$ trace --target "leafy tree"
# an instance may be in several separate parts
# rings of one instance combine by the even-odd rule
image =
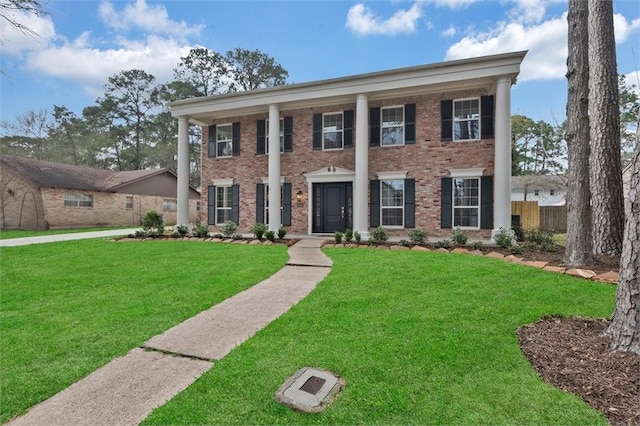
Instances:
[[[513,115],[511,119],[512,145],[512,175],[514,176],[528,173],[530,168],[530,158],[529,154],[534,138],[534,131],[535,123],[531,118],[521,115]]]
[[[222,56],[217,52],[204,48],[196,48],[190,50],[189,54],[185,57],[181,57],[177,68],[174,69],[174,75],[177,80],[188,84],[189,89],[183,89],[184,98],[199,96],[208,96],[218,93],[226,86],[227,64]]]
[[[1,122],[0,125],[6,135],[2,141],[2,152],[41,160],[50,161],[56,150],[50,146],[47,133],[50,123],[49,111],[44,108],[38,111],[30,110],[23,115],[17,117],[15,123],[11,123],[6,121]]]
[[[60,161],[77,165],[84,165],[88,163],[87,158],[95,155],[92,151],[88,149],[89,144],[84,141],[85,135],[84,128],[84,124],[80,118],[63,106],[58,106],[54,105],[53,114],[53,122],[49,125],[48,132],[48,137],[55,145],[59,147],[62,157]]]
[[[589,178],[589,117],[588,112],[589,82],[588,58],[589,54],[588,25],[588,5],[584,0],[569,0],[568,11],[568,46],[567,77],[568,85],[566,135],[568,158],[567,225],[567,242],[564,260],[567,265],[590,265],[593,261],[593,250],[591,222]]]
[[[635,134],[638,126],[637,121],[640,116],[640,98],[637,92],[637,86],[634,84],[628,84],[624,75],[618,75],[618,81],[620,105],[621,156],[624,164],[631,159],[635,142]]]
[[[622,170],[620,156],[620,112],[619,93],[613,20],[613,1],[589,0],[588,34],[589,42],[589,111],[591,150],[590,159],[590,182],[593,232],[593,249],[596,254],[621,255],[622,243],[624,227],[624,200],[622,192]]]
[[[259,50],[250,51],[246,49],[237,48],[226,53],[225,59],[227,63],[227,74],[230,81],[229,91],[234,92],[241,91],[245,91],[286,84],[288,73],[275,59]]]

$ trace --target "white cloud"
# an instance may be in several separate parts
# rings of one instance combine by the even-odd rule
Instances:
[[[525,23],[537,23],[541,22],[545,15],[546,9],[547,1],[533,0],[514,0],[516,6],[508,12],[508,16],[515,21]]]
[[[44,17],[26,13],[23,11],[18,11],[11,16],[11,19],[18,23],[35,32],[35,34],[30,34],[17,28],[5,19],[0,19],[0,52],[13,55],[18,55],[27,50],[39,49],[47,45],[56,36],[54,24],[50,17]]]
[[[629,73],[625,74],[625,82],[627,86],[627,87],[632,88],[634,92],[640,95],[640,71],[634,71]]]
[[[456,35],[457,31],[456,27],[452,25],[450,25],[446,30],[442,31],[442,33],[441,34],[446,37],[452,37]]]
[[[103,1],[100,5],[97,13],[106,25],[116,30],[124,31],[132,29],[141,29],[154,34],[166,34],[176,36],[186,36],[200,33],[204,26],[202,25],[190,26],[183,21],[177,21],[171,20],[165,7],[160,5],[150,5],[144,0],[136,0],[135,3],[126,4],[122,10],[117,11],[111,2]]]
[[[385,19],[375,16],[373,12],[363,4],[359,3],[351,7],[348,12],[346,26],[352,31],[360,35],[380,34],[385,35],[394,35],[400,33],[410,33],[415,31],[417,26],[417,22],[422,15],[421,7],[419,3],[414,3],[410,9],[404,9],[396,11],[391,17]]]
[[[32,52],[27,57],[26,65],[29,69],[49,75],[77,82],[82,85],[85,92],[89,95],[95,97],[104,94],[104,87],[108,78],[124,70],[140,69],[155,76],[158,83],[170,81],[173,76],[173,71],[179,58],[187,55],[191,47],[172,39],[167,39],[156,36],[149,36],[146,40],[138,41],[118,38],[119,47],[105,50],[100,50],[92,47],[89,41],[90,33],[83,33],[80,37],[68,43]]]
[[[640,28],[640,18],[635,19],[629,22],[627,20],[623,15],[619,14],[614,14],[614,31],[615,35],[616,43],[623,43],[628,38],[630,34],[639,30]]]

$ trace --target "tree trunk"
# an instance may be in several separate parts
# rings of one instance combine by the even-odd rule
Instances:
[[[590,181],[592,208],[593,244],[594,254],[621,255],[624,226],[624,203],[622,187],[622,170],[620,156],[620,125],[618,80],[613,20],[613,6],[611,0],[588,0],[589,12],[588,22],[589,42],[589,91],[590,95],[589,110],[591,146],[590,165]]]
[[[593,261],[589,176],[589,162],[590,148],[589,144],[588,87],[589,70],[588,57],[588,12],[587,3],[583,0],[569,0],[568,15],[568,49],[567,72],[568,87],[566,133],[568,162],[567,221],[567,243],[564,260],[567,265],[576,266],[590,265]]]
[[[615,308],[611,323],[605,333],[612,337],[611,350],[631,351],[640,355],[640,139],[636,133],[636,145],[631,175],[626,214],[627,218],[620,264],[619,281]]]

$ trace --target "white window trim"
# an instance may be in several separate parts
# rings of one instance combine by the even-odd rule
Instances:
[[[406,116],[405,105],[394,105],[390,106],[380,107],[380,146],[384,148],[389,148],[403,146],[405,145],[405,134]],[[402,143],[393,144],[389,145],[385,145],[383,142],[383,110],[388,109],[394,109],[397,108],[402,108],[403,114],[403,118],[402,125],[403,129],[402,138]],[[396,127],[395,125],[391,127]]]
[[[452,224],[453,228],[456,228],[472,230],[479,230],[481,222],[481,202],[482,198],[481,189],[481,175],[474,176],[463,176],[451,177],[454,179],[476,179],[478,182],[478,203],[477,207],[478,215],[478,226],[474,227],[466,226],[455,225],[455,212],[456,208],[461,208],[470,209],[474,207],[469,206],[465,206],[455,207],[455,186],[456,185],[452,184],[452,196],[451,200],[452,210]]]
[[[452,116],[452,138],[453,142],[470,142],[477,141],[481,140],[481,134],[482,136],[481,127],[481,121],[482,116],[481,105],[481,101],[480,97],[470,97],[466,98],[453,99],[452,109],[453,107]],[[457,102],[469,101],[468,100],[478,100],[478,119],[477,117],[478,125],[478,138],[472,139],[456,139],[455,132],[455,128],[456,122],[466,121],[470,121],[473,119],[456,119],[455,112],[455,106]]]
[[[135,201],[133,196],[126,196],[125,199],[125,210],[133,210]],[[129,203],[129,199],[130,201],[130,206]]]
[[[284,151],[284,118],[280,118],[279,121],[280,148],[280,152],[283,153]],[[265,154],[269,154],[269,119],[265,119]]]
[[[269,183],[269,178],[263,176],[261,179],[263,184],[268,185]],[[286,183],[285,182],[285,176],[280,176],[280,184]]]
[[[212,185],[215,186],[232,186],[234,183],[234,178],[229,178],[227,179],[212,179]]]
[[[322,118],[322,151],[335,151],[344,150],[344,111],[337,111],[335,112],[331,112],[323,113]],[[336,133],[340,133],[341,137],[341,147],[337,148],[325,148],[324,144],[325,138],[324,140],[325,130],[324,132],[325,126],[325,115],[340,115],[342,118],[342,128],[340,131],[336,131]]]
[[[448,169],[451,178],[477,178],[483,176],[484,168],[466,168],[462,169]]]
[[[405,177],[401,179],[381,179],[380,190],[380,222],[381,226],[387,229],[404,229],[405,212],[406,198],[406,190],[404,182]],[[403,199],[401,209],[402,209],[402,225],[386,225],[382,224],[383,218],[382,213],[384,209],[399,209],[400,207],[396,206],[388,207],[383,207],[383,190],[382,181],[386,181],[393,180],[398,181],[402,181],[403,185]],[[406,178],[406,171],[405,176]]]
[[[216,151],[216,158],[229,158],[233,156],[233,123],[224,123],[222,124],[218,124],[216,127],[215,143],[216,143],[215,147]],[[231,139],[229,140],[219,141],[218,138],[218,134],[220,127],[227,127],[227,126],[231,128]],[[231,142],[231,153],[228,155],[218,155],[218,145],[222,143],[225,142],[223,143]]]
[[[229,200],[230,204],[229,207],[218,207],[218,188],[225,188],[225,191],[232,187],[232,185],[215,185],[215,198],[214,202],[216,225],[221,225],[225,223],[225,221],[220,221],[220,216],[218,213],[219,210],[227,210],[232,211],[232,202],[233,194],[232,192]]]
[[[77,193],[65,192],[63,196],[63,208],[68,208],[93,209],[94,205],[94,199],[93,194]],[[80,196],[89,197],[91,201],[91,206],[80,206],[81,201],[87,201],[85,200],[80,200]],[[75,205],[67,205],[67,202],[71,202],[75,202]]]
[[[407,177],[408,171],[389,171],[387,172],[377,172],[378,179],[381,180],[405,180]]]

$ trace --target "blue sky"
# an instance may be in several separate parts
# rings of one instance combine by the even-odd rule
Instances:
[[[566,95],[566,1],[498,0],[381,0],[368,2],[335,0],[311,1],[101,0],[48,0],[47,9],[51,15],[37,18],[17,14],[15,18],[36,31],[40,37],[24,36],[0,18],[0,91],[0,120],[12,122],[30,110],[53,109],[53,105],[66,106],[78,114],[102,95],[107,78],[125,69],[142,69],[156,77],[158,82],[170,81],[178,61],[194,47],[204,47],[223,53],[234,48],[258,49],[274,57],[290,74],[289,82],[296,83],[512,51],[529,50],[512,94],[512,112],[558,124],[564,119]],[[614,0],[618,71],[637,84],[636,69],[640,69],[640,2],[636,0]]]

